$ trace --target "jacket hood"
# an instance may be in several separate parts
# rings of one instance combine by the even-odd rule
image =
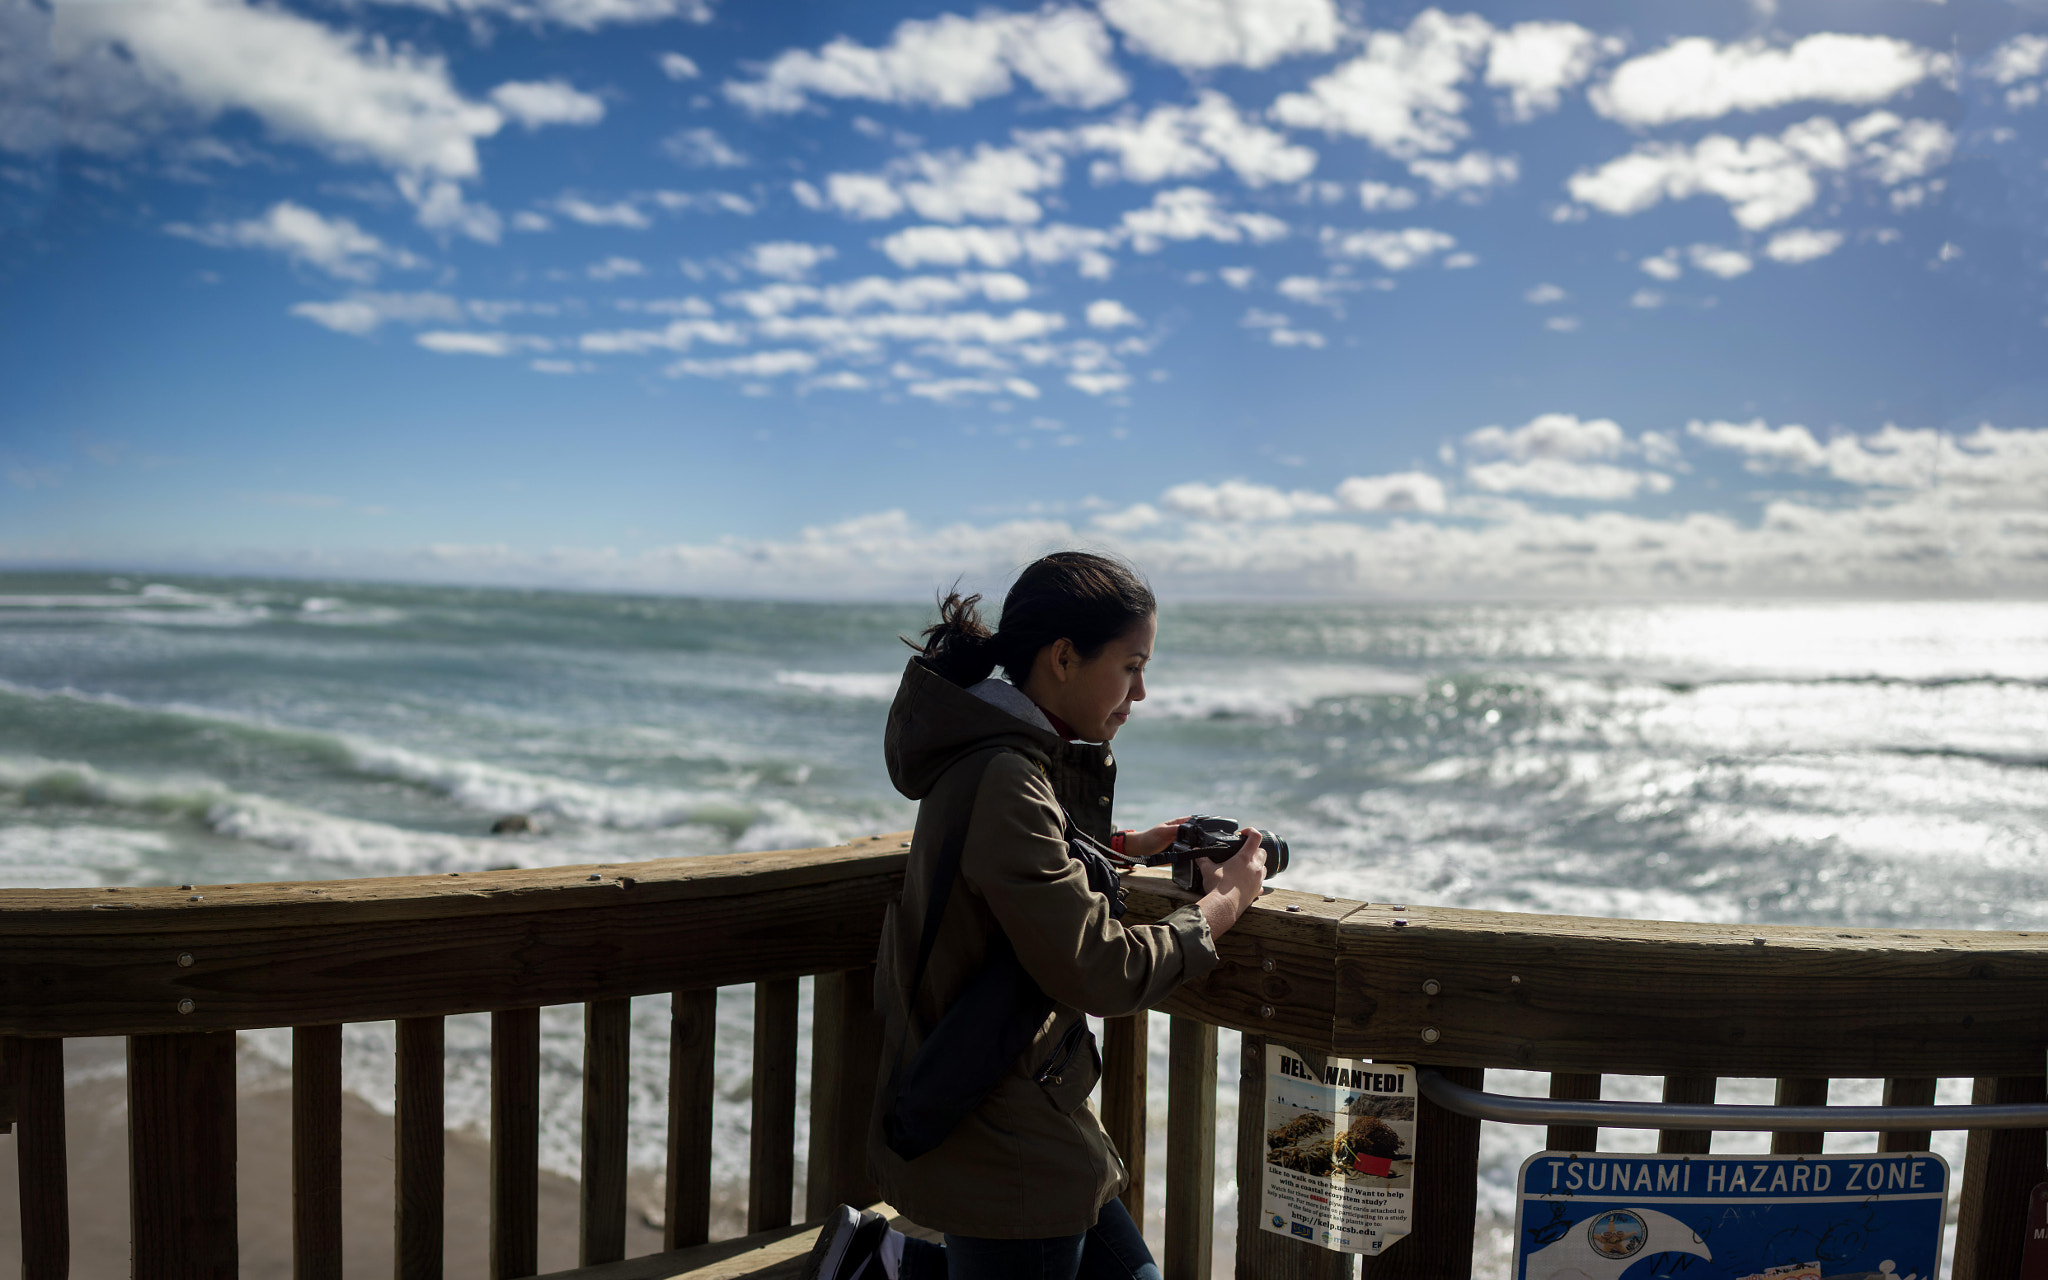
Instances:
[[[890,711],[885,732],[884,753],[891,781],[906,798],[919,801],[929,794],[941,775],[961,757],[991,747],[1014,748],[1043,765],[1057,757],[1068,744],[1047,729],[1036,726],[941,676],[920,655],[909,660]]]

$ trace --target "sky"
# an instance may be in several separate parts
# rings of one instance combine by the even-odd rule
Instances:
[[[1056,0],[1037,6],[702,0],[0,0],[0,568],[100,566],[805,597],[922,596],[957,576],[992,584],[1044,549],[1083,545],[1128,554],[1168,593],[1220,597],[2042,594],[2048,575],[2048,0],[1519,0],[1470,8],[1299,0]]]

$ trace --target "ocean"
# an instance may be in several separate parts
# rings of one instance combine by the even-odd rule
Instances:
[[[2048,928],[2048,604],[2013,601],[1771,603],[1168,605],[1146,699],[1118,741],[1122,825],[1199,810],[1278,829],[1294,849],[1287,885],[1371,900],[1634,918],[1943,928]],[[405,874],[810,846],[910,826],[915,808],[890,788],[879,756],[882,722],[912,635],[930,618],[921,605],[782,603],[349,583],[67,574],[0,574],[0,883],[18,886],[173,884]],[[580,1010],[545,1015],[544,1163],[575,1173]],[[735,987],[722,998],[719,1175],[730,1196],[744,1196],[747,989]],[[661,1165],[666,998],[635,1002],[633,1160]],[[1487,1125],[1480,1247],[1486,1268],[1503,1268],[1513,1169],[1542,1135]],[[450,1125],[479,1130],[487,1123],[487,1024],[459,1017],[449,1024]],[[390,1107],[390,1025],[349,1028],[344,1080],[374,1105]],[[288,1032],[255,1032],[245,1051],[289,1063]],[[1495,1071],[1490,1088],[1541,1092],[1542,1077]],[[1768,1101],[1769,1082],[1731,1082],[1724,1101]],[[534,833],[492,837],[494,819],[528,814]],[[1850,1083],[1833,1100],[1875,1101],[1875,1082]],[[1616,1080],[1609,1096],[1649,1097],[1650,1081]],[[1723,1137],[1717,1150],[1764,1149],[1765,1138]],[[1225,1090],[1235,1086],[1235,1040],[1226,1034]],[[1959,1171],[1960,1135],[1937,1140]],[[1164,1080],[1164,1019],[1152,1037]],[[1232,1171],[1218,1168],[1227,1213]]]

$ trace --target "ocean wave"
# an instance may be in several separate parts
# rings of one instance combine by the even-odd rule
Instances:
[[[210,779],[195,777],[151,779],[111,773],[82,762],[0,757],[0,795],[9,795],[25,808],[74,807],[126,812],[136,816],[187,821],[224,838],[247,842],[310,859],[362,868],[428,872],[476,869],[518,860],[519,843],[406,830],[378,822],[333,815],[267,797],[240,792]]]
[[[901,678],[897,673],[828,673],[784,670],[776,673],[774,679],[778,685],[831,696],[856,700],[888,701],[893,698]]]
[[[1247,669],[1211,674],[1164,673],[1152,682],[1135,718],[1192,719],[1255,719],[1291,722],[1319,702],[1360,697],[1410,697],[1424,692],[1425,680],[1419,675],[1359,664],[1248,665]]]
[[[397,781],[426,790],[480,814],[523,813],[553,817],[581,825],[625,831],[647,831],[694,825],[713,827],[734,838],[771,818],[793,832],[802,824],[798,817],[775,818],[759,803],[727,791],[688,790],[650,786],[610,786],[476,760],[439,755],[355,735],[283,725],[204,708],[139,703],[116,695],[72,690],[36,690],[0,681],[0,693],[35,700],[66,699],[151,719],[175,721],[255,739],[263,745],[308,757],[338,774]],[[67,784],[53,774],[43,785],[46,793]],[[177,804],[168,791],[157,795],[152,805]]]

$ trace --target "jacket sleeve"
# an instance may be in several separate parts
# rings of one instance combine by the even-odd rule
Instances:
[[[1089,888],[1082,864],[1070,857],[1062,832],[1061,812],[1048,783],[1029,760],[1006,751],[991,762],[982,777],[967,832],[960,874],[983,898],[1011,942],[1026,971],[1053,999],[1096,1016],[1124,1016],[1155,1005],[1183,982],[1204,977],[1218,961],[1210,929],[1193,904],[1177,910],[1159,924],[1125,926],[1110,916],[1107,900]]]

